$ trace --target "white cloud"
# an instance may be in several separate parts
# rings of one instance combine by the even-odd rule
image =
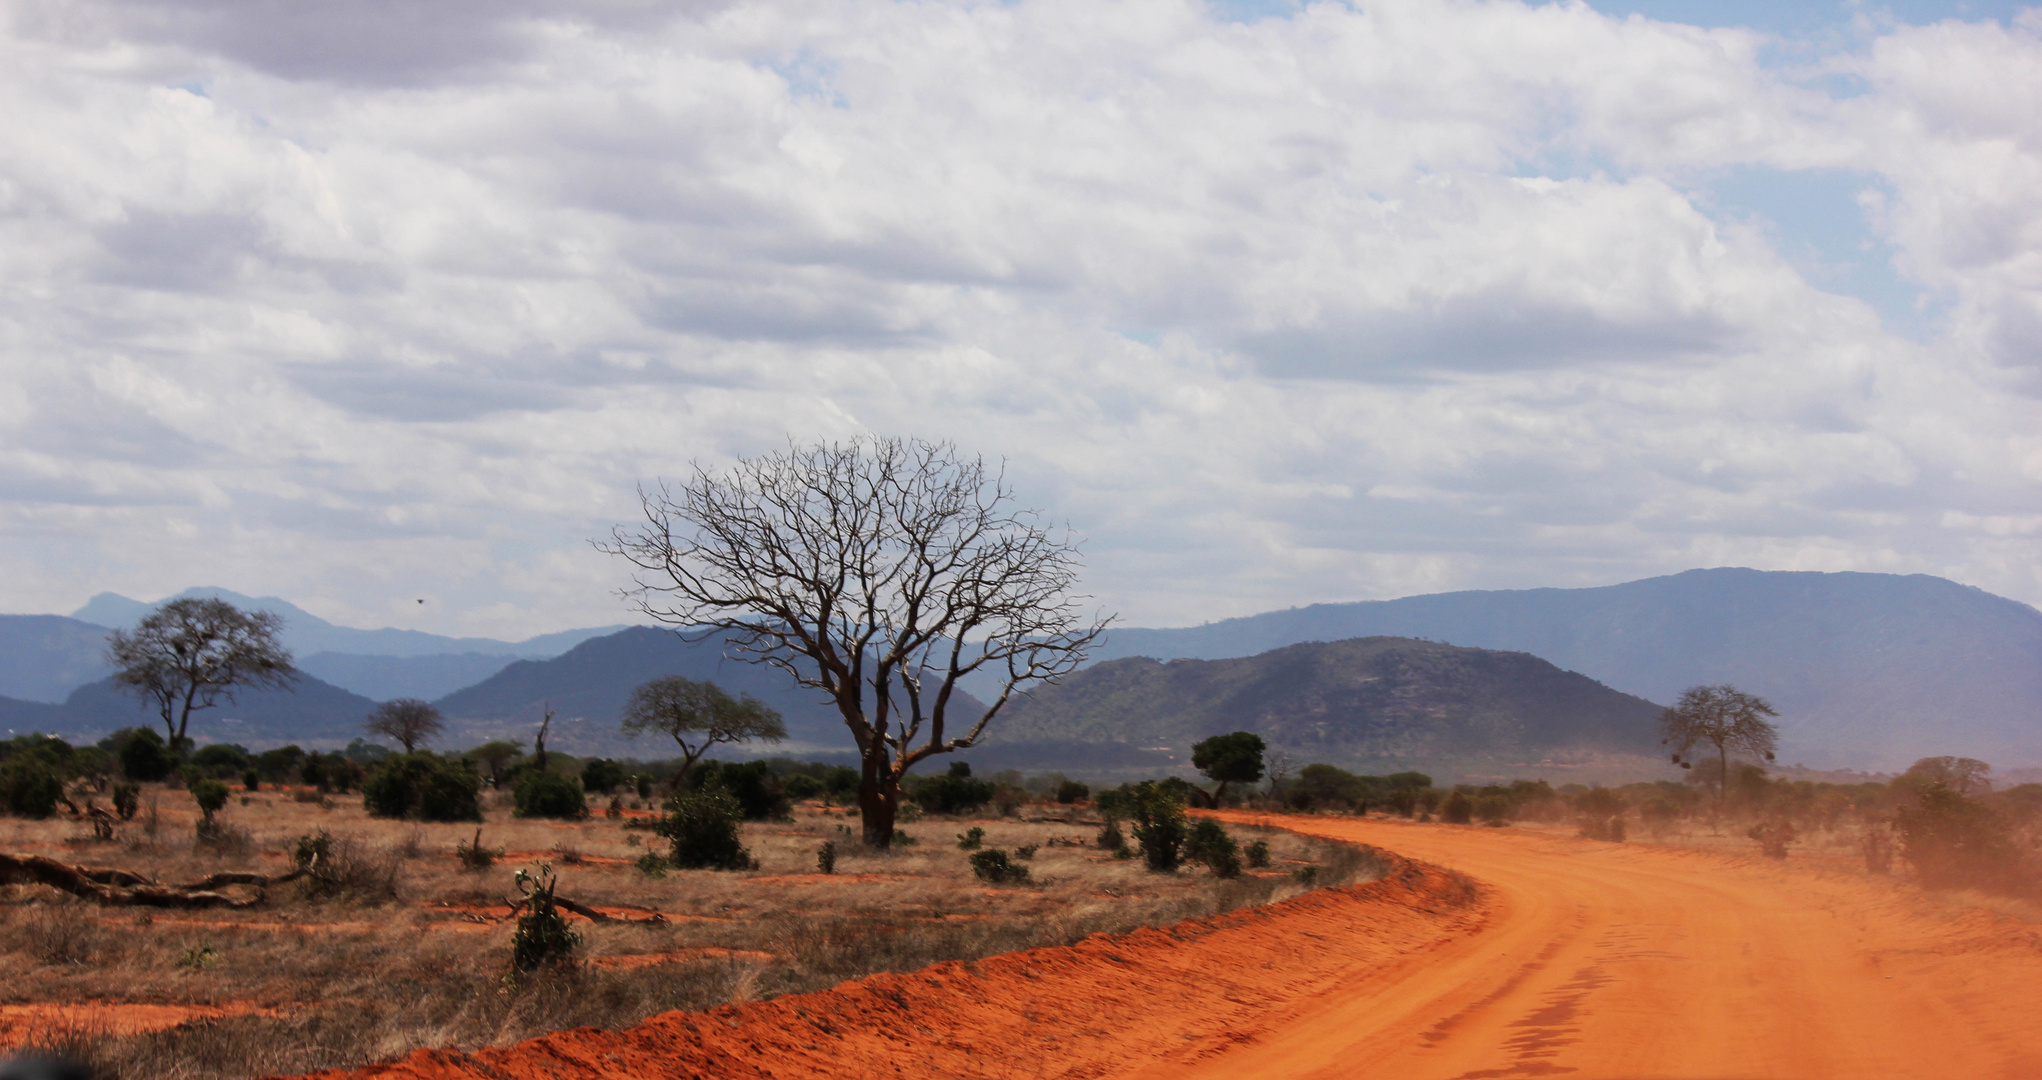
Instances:
[[[0,275],[0,485],[8,609],[64,609],[103,587],[151,597],[200,583],[285,595],[336,620],[508,635],[618,619],[621,573],[583,543],[632,513],[634,483],[782,443],[873,431],[938,435],[1011,460],[1025,493],[1092,537],[1093,591],[1140,621],[1192,621],[1295,603],[1465,587],[1596,583],[1708,563],[1927,571],[2042,600],[2027,522],[2037,514],[2030,382],[2042,353],[2037,23],[1895,27],[1856,51],[1790,70],[1762,64],[1760,34],[1606,18],[1583,6],[1400,0],[1235,25],[1190,2],[864,3],[699,6],[655,18],[621,6],[378,6],[342,23],[283,4],[11,5],[0,42]],[[1866,304],[1812,286],[1766,232],[1710,213],[1697,178],[1738,167],[1858,169],[1881,183],[1873,226],[1906,275],[1949,301],[1948,332],[1926,345],[1889,334]],[[1832,98],[1818,76],[1860,75],[1866,94]]]

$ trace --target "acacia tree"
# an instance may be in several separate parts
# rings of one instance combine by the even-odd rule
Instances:
[[[633,737],[649,732],[661,732],[672,738],[683,752],[683,762],[674,782],[675,789],[685,790],[688,774],[698,759],[716,743],[733,744],[753,739],[779,742],[787,736],[781,714],[748,694],[736,699],[712,683],[671,675],[637,686],[625,708],[620,726],[626,735]]]
[[[1727,793],[1727,754],[1733,750],[1769,761],[1774,760],[1779,728],[1763,718],[1778,715],[1772,706],[1762,698],[1726,685],[1698,685],[1685,690],[1676,704],[1661,715],[1662,743],[1673,746],[1672,761],[1684,768],[1692,768],[1692,750],[1701,743],[1715,747],[1719,760],[1719,801]]]
[[[616,529],[601,549],[627,558],[638,569],[629,595],[643,613],[699,638],[721,633],[739,658],[773,665],[825,695],[847,725],[861,755],[859,798],[865,843],[879,848],[890,844],[904,776],[920,760],[975,745],[1016,690],[1073,672],[1111,619],[1079,611],[1077,543],[1064,531],[1045,527],[1034,512],[1018,508],[1001,472],[945,443],[862,437],[847,444],[800,446],[746,460],[717,475],[698,465],[686,483],[641,493],[644,523]],[[981,674],[998,688],[988,704],[959,693],[960,679]]]
[[[1192,761],[1195,768],[1208,778],[1218,782],[1219,786],[1212,797],[1216,806],[1222,800],[1229,783],[1253,784],[1263,777],[1265,744],[1261,737],[1250,732],[1237,731],[1232,733],[1213,736],[1194,744]]]
[[[413,753],[417,745],[438,736],[445,729],[442,715],[436,707],[420,699],[401,698],[379,704],[366,720],[364,726],[369,733],[390,738],[400,743],[407,755]]]
[[[187,733],[191,714],[234,699],[235,689],[246,686],[287,687],[297,676],[291,653],[277,641],[283,619],[270,611],[245,612],[219,598],[185,597],[168,602],[141,620],[133,631],[114,631],[108,638],[107,661],[116,668],[115,681],[157,708],[174,753],[188,744]]]

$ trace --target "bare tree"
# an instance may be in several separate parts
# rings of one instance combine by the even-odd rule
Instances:
[[[736,699],[712,683],[669,675],[636,687],[620,721],[623,732],[632,738],[651,731],[670,735],[683,752],[683,763],[673,784],[684,790],[690,769],[716,743],[734,744],[752,739],[780,742],[787,734],[780,714],[748,694]]]
[[[1676,705],[1661,715],[1662,743],[1674,746],[1672,761],[1684,768],[1692,768],[1692,750],[1699,744],[1714,745],[1719,757],[1719,799],[1726,795],[1728,774],[1727,755],[1732,749],[1771,762],[1775,756],[1779,728],[1763,718],[1778,715],[1772,706],[1761,697],[1745,693],[1729,685],[1698,685],[1685,690]]]
[[[187,597],[171,601],[142,619],[133,631],[114,631],[108,638],[107,661],[117,669],[114,680],[158,709],[174,752],[185,746],[191,714],[233,699],[236,688],[246,686],[287,687],[297,676],[291,653],[276,640],[283,620],[273,612],[245,612],[218,598]]]
[[[423,700],[404,698],[382,703],[369,715],[363,727],[370,733],[394,739],[402,745],[406,754],[413,754],[418,744],[429,741],[442,733],[444,729],[443,717],[438,709]]]
[[[904,776],[920,760],[975,745],[1016,689],[1075,671],[1110,619],[1080,613],[1076,541],[1016,506],[1002,474],[944,442],[863,438],[848,443],[800,447],[744,460],[719,475],[697,466],[688,482],[641,493],[644,523],[616,529],[602,548],[635,564],[635,588],[626,592],[644,613],[699,637],[721,632],[741,658],[778,666],[802,685],[822,691],[847,724],[861,755],[860,805],[866,844],[889,846]],[[958,717],[960,679],[983,674],[998,690]]]

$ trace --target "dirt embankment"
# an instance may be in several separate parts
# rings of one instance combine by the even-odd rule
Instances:
[[[1389,855],[1390,874],[1366,885],[1316,891],[1281,903],[1114,937],[1096,936],[1073,946],[1030,950],[968,964],[944,963],[911,974],[870,976],[826,991],[696,1013],[667,1013],[624,1031],[573,1030],[479,1052],[421,1051],[393,1064],[317,1077],[489,1078],[574,1076],[587,1078],[1099,1075],[1113,1064],[1194,1057],[1233,1045],[1247,1026],[1292,1002],[1314,998],[1370,971],[1476,931],[1484,918],[1476,889],[1456,876]]]

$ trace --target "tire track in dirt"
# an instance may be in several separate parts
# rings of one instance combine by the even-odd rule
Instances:
[[[554,1033],[508,1047],[467,1052],[426,1049],[387,1065],[314,1076],[439,1080],[539,1078],[1104,1076],[1134,1062],[1198,1057],[1251,1038],[1259,1020],[1286,1003],[1327,994],[1407,955],[1422,954],[1480,929],[1485,918],[1477,889],[1461,877],[1384,853],[1390,872],[1381,880],[1351,887],[1320,889],[1279,903],[1117,936],[1097,935],[1071,946],[1039,949],[849,981],[829,990],[695,1013],[667,1012],[622,1032],[584,1029]]]

